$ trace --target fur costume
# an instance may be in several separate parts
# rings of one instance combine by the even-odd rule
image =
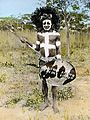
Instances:
[[[43,31],[42,21],[45,19],[50,19],[52,22],[52,30],[58,31],[58,30],[60,27],[60,18],[57,12],[54,8],[48,7],[42,7],[38,9],[37,7],[36,11],[32,14],[31,19],[34,25],[36,25],[36,28],[38,32],[43,32],[44,30]]]

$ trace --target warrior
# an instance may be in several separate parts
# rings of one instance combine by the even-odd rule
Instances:
[[[40,57],[39,61],[40,71],[40,78],[42,78],[42,91],[44,96],[44,100],[45,102],[42,106],[41,104],[41,109],[44,110],[47,106],[48,108],[49,103],[48,96],[48,88],[45,74],[44,74],[47,70],[51,68],[56,58],[57,59],[61,59],[60,48],[61,50],[60,34],[56,31],[58,31],[60,25],[60,21],[59,16],[54,8],[47,7],[43,7],[41,8],[36,10],[32,16],[32,21],[36,26],[37,32],[38,30],[37,37],[36,45],[33,45],[33,48],[38,51],[40,51],[41,56]],[[56,98],[55,99],[56,95],[56,86],[52,86],[51,92],[52,91],[53,103],[53,107],[54,111],[56,111],[55,104],[54,106],[55,102],[54,102]],[[45,66],[46,62],[48,65],[45,69],[41,70],[43,66]],[[55,75],[55,74],[52,70],[51,76]]]
[[[32,21],[35,26],[36,24],[37,34],[37,39],[36,44],[33,44],[32,47],[34,49],[39,52],[40,52],[39,64],[40,68],[40,77],[42,80],[42,90],[44,97],[44,103],[42,107],[41,105],[41,109],[44,110],[47,106],[48,108],[49,103],[48,96],[48,86],[47,84],[48,80],[46,79],[51,79],[51,81],[54,81],[50,83],[52,87],[51,89],[52,93],[53,102],[53,106],[52,106],[54,111],[57,112],[58,110],[56,106],[56,87],[58,86],[57,81],[56,83],[58,77],[59,80],[63,77],[65,77],[65,80],[62,84],[64,85],[70,82],[75,79],[76,75],[75,69],[70,63],[66,62],[61,59],[61,46],[60,35],[58,31],[60,27],[60,18],[58,12],[54,9],[56,8],[46,7],[41,7],[43,8],[36,9],[36,10],[33,14],[31,18]],[[55,80],[56,78],[56,81]]]

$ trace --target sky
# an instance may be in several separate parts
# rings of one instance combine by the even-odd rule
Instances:
[[[35,11],[34,10],[38,7],[40,7],[39,3],[38,5],[39,0],[0,0],[0,17],[7,17],[12,15],[16,17],[17,16],[22,15],[27,13],[31,13]]]

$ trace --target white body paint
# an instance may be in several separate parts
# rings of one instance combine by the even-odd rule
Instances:
[[[49,36],[48,32],[45,36],[45,57],[48,57],[49,55]]]
[[[49,55],[49,49],[55,49],[55,45],[49,44],[49,37],[50,35],[55,36],[60,36],[60,34],[58,32],[55,31],[51,32],[39,33],[37,34],[45,38],[45,43],[41,43],[40,46],[40,48],[44,47],[45,51],[45,57],[48,57]]]

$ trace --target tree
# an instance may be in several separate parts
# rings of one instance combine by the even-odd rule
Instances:
[[[7,30],[7,25],[12,26],[16,26],[16,24],[17,18],[16,18],[12,16],[8,17],[5,17],[1,18],[0,25],[0,29],[3,30]]]
[[[24,14],[24,16],[23,14],[19,20],[19,23],[22,29],[23,31],[23,29],[27,29],[32,30],[34,28],[31,22],[31,14]]]

